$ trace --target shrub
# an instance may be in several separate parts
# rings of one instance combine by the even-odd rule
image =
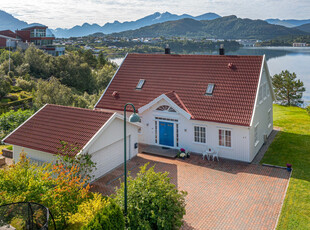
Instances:
[[[78,229],[124,229],[124,219],[123,215],[119,206],[115,204],[111,198],[107,198],[97,193],[93,194],[93,198],[85,202],[78,206],[78,212],[69,216],[68,225],[67,229],[77,230]]]
[[[51,189],[53,185],[52,181],[46,180],[44,179],[50,176],[49,170],[49,165],[45,165],[39,168],[36,164],[31,164],[27,158],[26,159],[26,155],[23,151],[20,155],[20,159],[18,163],[14,164],[7,168],[0,170],[0,205],[16,202],[31,201],[37,202],[41,202],[42,195],[46,193],[47,190]]]
[[[11,85],[8,77],[0,76],[0,99],[7,95],[11,90]]]
[[[123,214],[120,207],[111,199],[107,199],[104,208],[98,212],[97,213],[93,219],[85,226],[83,226],[82,230],[111,230],[120,229],[118,230],[124,229],[125,225],[125,222]]]
[[[310,106],[309,104],[306,108],[307,113],[310,115]]]
[[[82,179],[78,174],[78,166],[73,166],[70,168],[66,168],[63,164],[53,165],[52,170],[52,175],[54,176],[47,179],[53,181],[54,187],[46,191],[42,198],[42,202],[52,211],[58,229],[64,229],[67,225],[68,220],[70,213],[75,213],[78,209],[78,205],[85,201],[89,198],[90,194],[89,190],[90,188],[89,184],[86,184],[86,180]]]
[[[84,154],[80,154],[73,157],[71,156],[76,154],[80,151],[81,147],[75,144],[68,144],[68,142],[62,141],[60,141],[61,145],[62,145],[58,150],[57,162],[64,165],[66,168],[70,168],[76,166],[78,166],[78,170],[77,175],[87,182],[90,182],[92,178],[94,178],[93,172],[96,168],[96,163],[94,163],[91,159],[91,155],[87,154],[89,153]]]
[[[23,90],[30,92],[33,90],[31,89],[36,89],[36,82],[32,80],[28,81],[21,78],[17,78],[16,82],[16,86],[22,89]]]
[[[175,185],[170,183],[170,179],[167,172],[163,173],[156,173],[154,170],[154,166],[147,170],[147,164],[143,166],[135,179],[129,176],[128,181],[128,225],[130,229],[178,229],[182,224],[182,220],[185,213],[185,197],[187,193],[183,191],[179,192],[176,188]],[[122,183],[121,187],[116,191],[115,200],[123,209],[124,205],[124,184]]]

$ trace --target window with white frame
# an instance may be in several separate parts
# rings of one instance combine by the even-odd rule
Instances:
[[[201,143],[206,143],[206,127],[200,126],[194,126],[194,142]]]
[[[231,147],[231,130],[223,129],[219,129],[219,146],[227,147]]]
[[[254,142],[255,146],[259,143],[258,134],[258,125],[260,124],[257,124],[254,128]]]

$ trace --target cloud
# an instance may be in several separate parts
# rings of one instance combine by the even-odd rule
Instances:
[[[181,14],[185,13],[194,15],[194,16],[209,12],[214,12],[223,16],[235,14],[239,17],[256,19],[277,18],[285,19],[292,18],[301,19],[310,18],[310,0],[297,0],[293,1],[289,0],[211,0],[112,0],[43,0],[39,1],[33,0],[0,0],[1,9],[6,11],[12,14],[21,20],[31,23],[36,22],[44,24],[52,28],[60,27],[67,28],[87,22],[91,24],[96,23],[100,25],[117,20],[122,22],[135,20],[157,11],[162,12],[168,11],[172,13]]]

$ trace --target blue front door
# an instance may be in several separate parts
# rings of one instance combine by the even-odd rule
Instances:
[[[173,137],[174,129],[174,124],[169,122],[159,122],[159,144],[169,146],[174,146],[174,135]]]

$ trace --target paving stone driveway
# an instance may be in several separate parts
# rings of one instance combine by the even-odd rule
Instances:
[[[278,218],[288,182],[289,174],[287,170],[225,160],[220,159],[220,162],[213,162],[203,161],[200,156],[192,155],[190,159],[183,160],[179,159],[169,159],[143,154],[139,154],[129,162],[127,167],[133,177],[139,171],[139,167],[147,162],[151,162],[150,166],[156,164],[155,171],[168,171],[173,183],[180,189],[188,192],[186,199],[186,212],[183,229],[270,229],[274,229]],[[123,171],[123,165],[102,178],[93,183],[92,191],[96,191],[108,195],[114,192],[116,186],[119,186]]]

